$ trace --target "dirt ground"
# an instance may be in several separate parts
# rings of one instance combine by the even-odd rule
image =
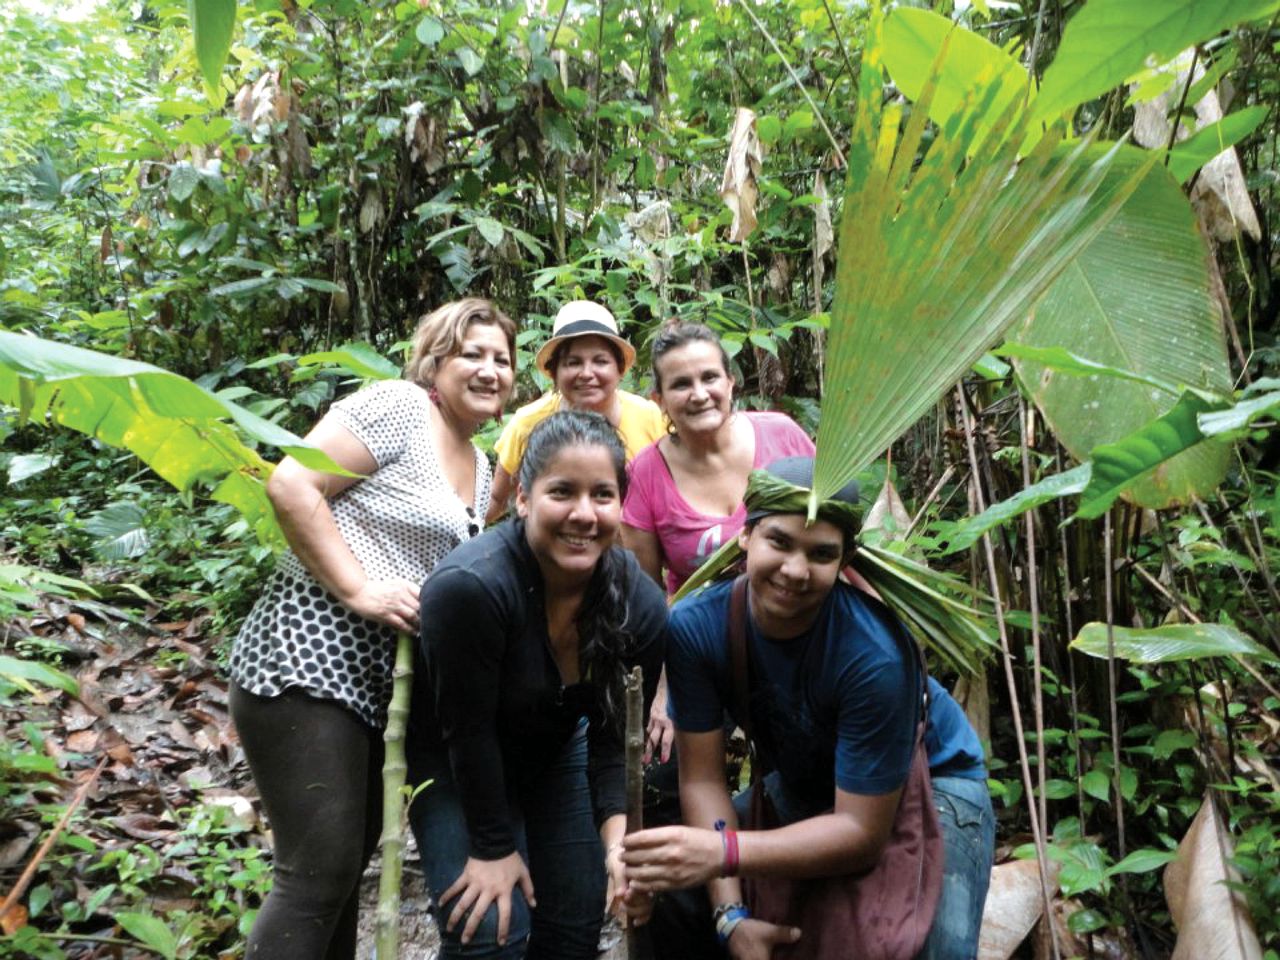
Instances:
[[[416,850],[411,837],[407,842],[406,859],[402,887],[399,960],[436,960],[439,954],[440,940],[435,922],[428,910],[431,900],[423,879]],[[376,958],[374,947],[379,863],[375,860],[363,878],[361,893],[361,906],[357,960]],[[615,923],[609,922],[602,932],[598,960],[623,960],[621,931]]]

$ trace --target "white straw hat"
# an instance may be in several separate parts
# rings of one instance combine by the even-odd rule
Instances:
[[[600,336],[616,344],[622,355],[621,374],[625,374],[635,361],[635,351],[631,344],[619,335],[616,320],[608,309],[593,301],[579,300],[566,303],[559,310],[554,320],[552,336],[538,351],[535,358],[536,367],[548,376],[553,375],[546,365],[561,342],[580,336]]]

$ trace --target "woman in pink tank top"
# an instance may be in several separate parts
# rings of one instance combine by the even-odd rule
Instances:
[[[750,472],[786,456],[814,456],[814,443],[796,423],[782,413],[733,410],[734,382],[728,357],[714,331],[700,324],[674,324],[662,330],[652,345],[654,398],[669,422],[668,435],[642,450],[629,465],[630,481],[623,511],[623,542],[636,556],[642,568],[672,594],[723,544],[735,538],[745,523],[744,496]],[[651,713],[650,746],[659,748],[665,762],[672,736],[665,712],[665,675]]]

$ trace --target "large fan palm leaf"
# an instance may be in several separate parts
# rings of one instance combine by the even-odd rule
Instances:
[[[1087,141],[1064,147],[1056,130],[1041,138],[1030,155],[1019,158],[1018,145],[1026,141],[1028,114],[1021,102],[1010,102],[993,123],[984,120],[1001,87],[997,81],[974,87],[962,109],[924,146],[929,101],[936,87],[936,70],[904,124],[901,104],[884,102],[883,80],[878,61],[878,37],[872,37],[862,73],[838,249],[838,260],[811,510],[868,465],[929,408],[1014,323],[1024,318],[1034,303],[1115,214],[1141,177],[1104,178],[1114,153],[1086,155]]]
[[[860,78],[860,92],[848,154],[848,176],[838,243],[838,263],[809,515],[878,456],[937,401],[1033,304],[1112,218],[1146,172],[1106,177],[1115,150],[1088,153],[1089,141],[1064,145],[1060,128],[1042,135],[1029,156],[1019,156],[1019,145],[1028,141],[1028,111],[1019,99],[1000,98],[1002,78],[977,83],[943,129],[930,129],[926,121],[947,45],[938,54],[932,75],[908,115],[901,101],[885,101],[878,13],[873,15]],[[984,601],[951,578],[885,549],[861,548],[852,563],[920,641],[953,668],[972,671],[991,640],[988,622],[969,604]],[[692,590],[733,559],[739,549],[735,540],[716,553],[680,592]],[[993,120],[993,104],[1005,104]]]

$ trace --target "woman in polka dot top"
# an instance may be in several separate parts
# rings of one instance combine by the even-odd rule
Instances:
[[[253,958],[346,958],[355,956],[357,883],[378,838],[380,803],[381,732],[389,699],[396,632],[416,629],[419,586],[442,557],[480,531],[477,515],[490,500],[488,461],[470,440],[478,426],[499,415],[512,389],[516,325],[491,302],[467,298],[441,307],[420,321],[404,380],[378,382],[337,402],[306,438],[351,474],[339,476],[312,471],[288,456],[276,467],[267,489],[290,546],[237,637],[231,657],[231,710],[274,836],[274,885],[255,922],[246,956]]]

